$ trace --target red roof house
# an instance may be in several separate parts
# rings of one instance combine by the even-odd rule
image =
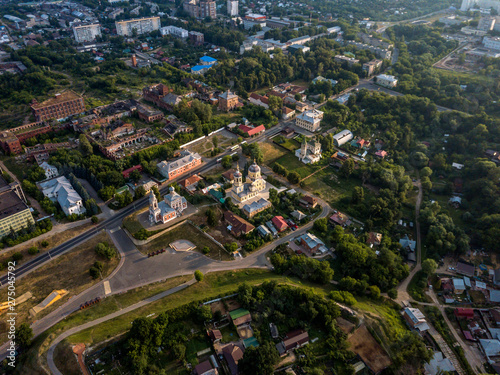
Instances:
[[[136,165],[132,167],[121,172],[124,178],[129,178],[131,172],[138,170],[140,172],[142,172],[143,169],[141,165]]]
[[[473,319],[474,317],[474,313],[473,309],[467,308],[458,308],[454,310],[456,318],[460,318],[463,317],[469,319]]]
[[[279,232],[281,232],[287,229],[288,228],[288,224],[285,221],[282,216],[276,216],[272,218],[272,222],[278,231]]]
[[[245,125],[244,126],[243,124],[239,126],[239,129],[244,133],[249,136],[252,136],[258,134],[265,131],[265,129],[264,125],[260,125],[256,127]]]

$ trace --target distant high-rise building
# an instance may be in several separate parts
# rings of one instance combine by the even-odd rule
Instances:
[[[229,17],[233,17],[238,16],[238,0],[228,0],[227,3],[227,12]]]
[[[79,24],[73,25],[73,31],[76,42],[79,43],[91,42],[95,40],[97,36],[101,36],[101,27],[99,23],[86,25]]]
[[[204,34],[200,32],[194,31],[190,31],[188,34],[190,40],[196,45],[200,45],[204,43]]]
[[[161,26],[160,21],[160,17],[150,17],[146,18],[133,19],[124,21],[117,21],[115,22],[117,34],[124,36],[132,36],[134,28],[136,30],[138,35],[149,33],[156,30],[159,30]]]
[[[212,18],[216,18],[216,5],[215,1],[211,0],[192,0],[183,2],[183,9],[191,16],[195,18],[199,18],[200,19],[208,17]]]

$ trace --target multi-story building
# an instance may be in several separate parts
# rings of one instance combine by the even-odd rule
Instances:
[[[138,35],[149,33],[156,30],[159,30],[161,26],[160,17],[148,17],[146,18],[141,18],[115,22],[116,27],[116,31],[118,35],[127,36],[131,36],[133,33],[134,28]]]
[[[43,195],[55,202],[57,201],[66,215],[67,216],[74,214],[79,215],[86,212],[81,196],[76,191],[66,177],[61,176],[38,184],[42,191]]]
[[[204,43],[204,34],[200,32],[194,31],[190,31],[188,34],[189,40],[191,40],[193,44],[198,45],[200,45]]]
[[[397,82],[398,82],[397,78],[391,75],[381,74],[377,76],[376,77],[376,83],[381,86],[383,86],[389,88],[393,88],[397,86]]]
[[[347,41],[347,45],[352,45],[359,49],[366,50],[368,50],[372,52],[378,57],[384,59],[390,59],[392,54],[393,53],[389,50],[384,48],[378,47],[372,45],[361,43],[354,41],[351,40]]]
[[[3,132],[0,136],[0,144],[6,154],[10,154],[15,155],[21,154],[23,150],[21,144],[19,140],[13,133],[9,132]]]
[[[186,30],[175,26],[165,26],[167,27],[163,27],[160,29],[162,36],[169,35],[171,35],[178,38],[187,38],[189,34],[190,33]]]
[[[259,213],[267,209],[272,207],[272,206],[271,202],[270,202],[264,198],[260,198],[260,199],[244,205],[242,209],[246,216],[251,219],[252,218]]]
[[[55,94],[55,96],[43,102],[39,103],[35,100],[32,101],[31,108],[34,115],[37,121],[44,121],[50,119],[63,119],[73,115],[81,113],[85,111],[85,106],[83,98],[79,95],[72,91],[68,90],[61,93]]]
[[[200,18],[200,19],[208,17],[212,18],[216,18],[216,5],[215,1],[209,0],[192,0],[183,2],[183,9],[191,16],[195,18]]]
[[[99,23],[95,24],[83,25],[79,24],[73,25],[73,31],[76,42],[79,43],[91,42],[95,40],[97,36],[101,36],[101,27]]]
[[[367,74],[367,76],[369,76],[373,75],[376,71],[378,69],[382,66],[383,61],[381,60],[372,60],[362,65],[362,70],[366,72]]]
[[[355,64],[359,63],[359,60],[354,58],[349,57],[344,55],[336,55],[334,58],[335,61],[340,63],[343,64],[343,63],[347,63],[349,67],[350,67]]]
[[[148,123],[161,120],[164,118],[164,113],[161,111],[150,107],[143,104],[142,104],[137,107],[137,109],[138,115],[140,119]]]
[[[484,37],[483,42],[484,47],[487,48],[495,50],[500,50],[500,37]]]
[[[228,112],[240,106],[239,97],[235,94],[227,90],[227,91],[219,95],[219,102],[218,104],[219,110],[223,111]]]
[[[26,228],[30,225],[35,223],[30,210],[23,200],[12,190],[7,189],[6,191],[0,192],[0,238],[9,234],[13,231],[16,232],[24,228]],[[2,184],[6,184],[4,180]]]
[[[16,232],[29,226],[30,225],[35,223],[30,210],[26,204],[26,199],[20,185],[16,182],[9,184],[0,176],[0,238],[4,237],[12,232],[12,230]]]
[[[227,13],[229,17],[233,17],[238,16],[238,0],[227,0]]]
[[[302,113],[296,117],[296,125],[309,131],[314,132],[318,130],[320,126],[321,121],[323,118],[324,112],[314,109],[312,110],[308,110]]]
[[[481,17],[481,19],[479,20],[477,28],[478,30],[489,31],[493,30],[496,22],[496,20],[494,17],[488,16],[486,17]]]
[[[46,179],[50,179],[59,176],[59,174],[58,169],[54,166],[49,164],[45,161],[39,165],[45,172]]]
[[[189,151],[184,151],[182,157],[171,162],[163,161],[157,164],[157,168],[160,174],[167,179],[171,179],[179,176],[182,174],[187,172],[200,165],[201,165],[202,161],[201,156],[196,153],[192,153]]]

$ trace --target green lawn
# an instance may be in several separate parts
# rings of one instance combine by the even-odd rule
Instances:
[[[129,233],[133,235],[139,231],[139,230],[144,229],[143,227],[137,219],[137,215],[145,211],[147,209],[144,209],[136,212],[126,217],[123,221],[123,225],[129,232]]]
[[[278,163],[285,167],[289,172],[293,171],[298,173],[301,178],[305,178],[322,167],[322,166],[317,164],[313,165],[307,165],[303,163],[292,153],[287,153],[281,157],[276,160],[275,163]]]
[[[297,141],[293,139],[284,138],[284,142],[282,143],[277,142],[279,146],[283,147],[292,152],[292,153],[296,153],[294,152],[301,147],[300,143]]]
[[[229,260],[231,259],[230,255],[211,240],[190,224],[185,221],[183,224],[178,226],[171,230],[169,230],[162,235],[156,238],[144,245],[138,246],[138,249],[142,252],[146,254],[166,247],[175,240],[186,239],[190,241],[196,246],[196,250],[201,252],[204,247],[207,246],[212,250],[206,256],[219,260]]]
[[[246,283],[250,285],[258,285],[265,281],[275,280],[281,283],[286,283],[307,288],[313,287],[316,292],[324,294],[329,291],[333,290],[333,286],[318,286],[310,283],[306,283],[299,280],[278,275],[266,270],[250,269],[237,271],[219,272],[206,275],[205,279],[201,282],[188,287],[179,293],[176,293],[138,309],[106,322],[102,323],[97,326],[78,333],[70,337],[69,341],[74,343],[82,342],[95,344],[115,336],[129,329],[131,321],[139,317],[143,317],[152,313],[158,314],[166,310],[172,309],[197,300],[204,299],[209,299],[234,292],[241,284]]]
[[[328,167],[304,181],[304,188],[328,202],[333,208],[338,209],[359,219],[356,215],[360,214],[356,211],[353,211],[352,205],[350,204],[353,188],[361,185],[361,181],[353,177],[347,178],[341,177],[332,167]],[[373,193],[368,189],[364,189],[365,193],[365,197],[370,197]]]

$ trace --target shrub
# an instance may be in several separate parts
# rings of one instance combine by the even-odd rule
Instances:
[[[19,261],[23,259],[23,255],[19,252],[17,252],[13,254],[12,259],[15,262]]]
[[[107,243],[98,243],[95,248],[95,251],[97,255],[106,259],[109,260],[115,257],[116,253],[114,249],[110,247]]]
[[[99,222],[99,218],[97,216],[93,215],[91,218],[91,222],[94,224],[97,224]]]
[[[204,278],[204,276],[202,272],[198,270],[197,269],[194,273],[195,278],[197,282],[201,282]]]
[[[206,246],[202,249],[202,253],[205,254],[206,254],[210,253],[211,249],[207,246]]]
[[[43,240],[41,243],[42,247],[48,247],[49,243],[47,240]]]
[[[39,249],[35,246],[33,246],[28,249],[28,254],[31,255],[37,254],[39,251]]]

